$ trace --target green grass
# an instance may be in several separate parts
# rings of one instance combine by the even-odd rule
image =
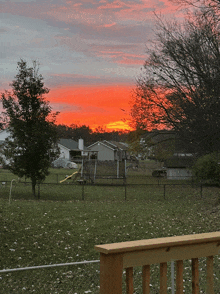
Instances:
[[[67,169],[61,168],[57,169],[53,168],[50,168],[49,171],[50,174],[47,176],[45,182],[48,183],[58,183],[65,178],[66,175],[70,175],[79,170],[79,169]],[[0,169],[0,182],[5,181],[11,181],[12,179],[16,179],[14,180],[18,181],[18,176],[15,175],[8,170],[2,169]],[[20,179],[23,183],[25,180],[24,176],[23,178]],[[30,182],[30,179],[27,179],[27,182]],[[80,166],[78,167],[80,168]]]
[[[203,189],[203,198],[201,198],[199,188],[183,185],[166,187],[166,199],[164,199],[163,185],[136,185],[127,187],[127,201],[124,201],[125,191],[124,187],[104,186],[95,186],[85,185],[84,190],[84,201],[82,201],[82,186],[65,183],[58,185],[52,185],[46,184],[41,186],[41,201],[32,200],[30,185],[15,183],[12,192],[12,200],[10,206],[8,202],[9,185],[0,186],[0,269],[59,263],[65,263],[86,260],[99,260],[99,255],[94,249],[94,245],[101,244],[144,239],[218,231],[220,230],[219,188],[207,187]],[[57,268],[8,273],[0,274],[0,293],[69,293],[74,294],[99,293],[99,264],[88,264]],[[151,294],[159,293],[159,265],[152,265],[151,278]],[[190,261],[184,261],[184,267],[185,293],[191,293],[191,268]],[[215,293],[220,293],[220,271],[219,266],[220,256],[215,256]],[[135,294],[141,294],[141,268],[137,267],[134,273]],[[205,259],[200,259],[200,275],[201,293],[205,293]],[[168,286],[171,287],[170,274],[170,264],[168,264]],[[143,177],[136,177],[140,184],[147,179]],[[130,181],[135,181],[133,176]]]

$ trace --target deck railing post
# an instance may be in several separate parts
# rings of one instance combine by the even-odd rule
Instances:
[[[123,264],[123,259],[121,254],[105,254],[101,253],[100,256],[100,294],[122,294],[122,284]]]
[[[207,256],[207,293],[210,294],[214,294],[214,288],[213,271],[213,256],[209,256],[208,258]]]
[[[181,294],[185,293],[183,291],[183,260],[178,260],[176,263],[176,294]]]
[[[160,263],[160,294],[167,294],[167,263]]]
[[[171,260],[171,286],[172,294],[175,294],[175,290],[174,279],[175,271],[174,266],[174,262],[175,261]]]
[[[126,271],[126,293],[129,294],[133,294],[134,290],[133,283],[133,267],[129,267],[131,268],[127,268]]]
[[[198,258],[192,258],[192,294],[199,294],[199,262]]]
[[[143,294],[150,294],[150,265],[144,265],[142,268],[142,284]]]

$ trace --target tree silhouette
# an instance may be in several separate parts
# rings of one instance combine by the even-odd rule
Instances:
[[[35,196],[35,190],[36,184],[44,180],[46,176],[52,159],[55,158],[58,153],[56,142],[57,142],[57,133],[54,125],[55,119],[57,114],[52,114],[52,110],[48,102],[42,97],[50,91],[44,87],[43,78],[42,76],[38,74],[38,67],[36,61],[33,62],[33,67],[28,68],[26,62],[22,59],[18,64],[18,73],[11,85],[12,87],[12,93],[7,91],[2,94],[2,100],[3,108],[8,119],[8,128],[11,134],[4,147],[4,154],[10,161],[9,169],[15,174],[21,177],[31,178],[33,195]]]
[[[175,23],[165,23],[158,17],[158,27],[157,38],[154,49],[148,50],[149,56],[145,63],[143,75],[138,79],[136,88],[133,97],[133,106],[131,112],[133,123],[136,128],[146,129],[161,128],[174,129],[181,141],[199,154],[211,153],[218,150],[220,146],[220,138],[219,136],[220,128],[220,46],[219,22],[214,10],[208,14],[203,14],[203,11],[197,11],[191,19],[186,19],[182,25]]]

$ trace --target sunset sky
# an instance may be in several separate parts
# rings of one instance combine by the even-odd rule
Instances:
[[[146,45],[153,39],[154,17],[153,11],[171,17],[176,13],[176,9],[170,1],[148,0],[112,0],[26,0],[0,0],[0,88],[0,93],[10,89],[9,83],[13,80],[16,74],[17,63],[21,58],[28,62],[28,66],[32,66],[32,61],[37,60],[40,64],[40,73],[44,78],[45,86],[49,88],[50,92],[47,97],[54,111],[61,111],[56,122],[68,125],[73,124],[85,124],[93,128],[100,126],[110,129],[126,129],[126,122],[130,107],[131,91],[135,86],[135,80],[141,72],[141,68],[146,58]]]

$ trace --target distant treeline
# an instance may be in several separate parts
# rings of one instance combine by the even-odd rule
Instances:
[[[57,125],[57,130],[59,138],[72,139],[76,141],[80,138],[84,139],[84,143],[86,147],[98,141],[104,140],[113,141],[121,141],[126,142],[131,134],[131,132],[117,131],[114,130],[109,132],[101,127],[99,127],[94,130],[93,130],[89,127],[90,126],[73,124],[69,126],[63,125]]]

